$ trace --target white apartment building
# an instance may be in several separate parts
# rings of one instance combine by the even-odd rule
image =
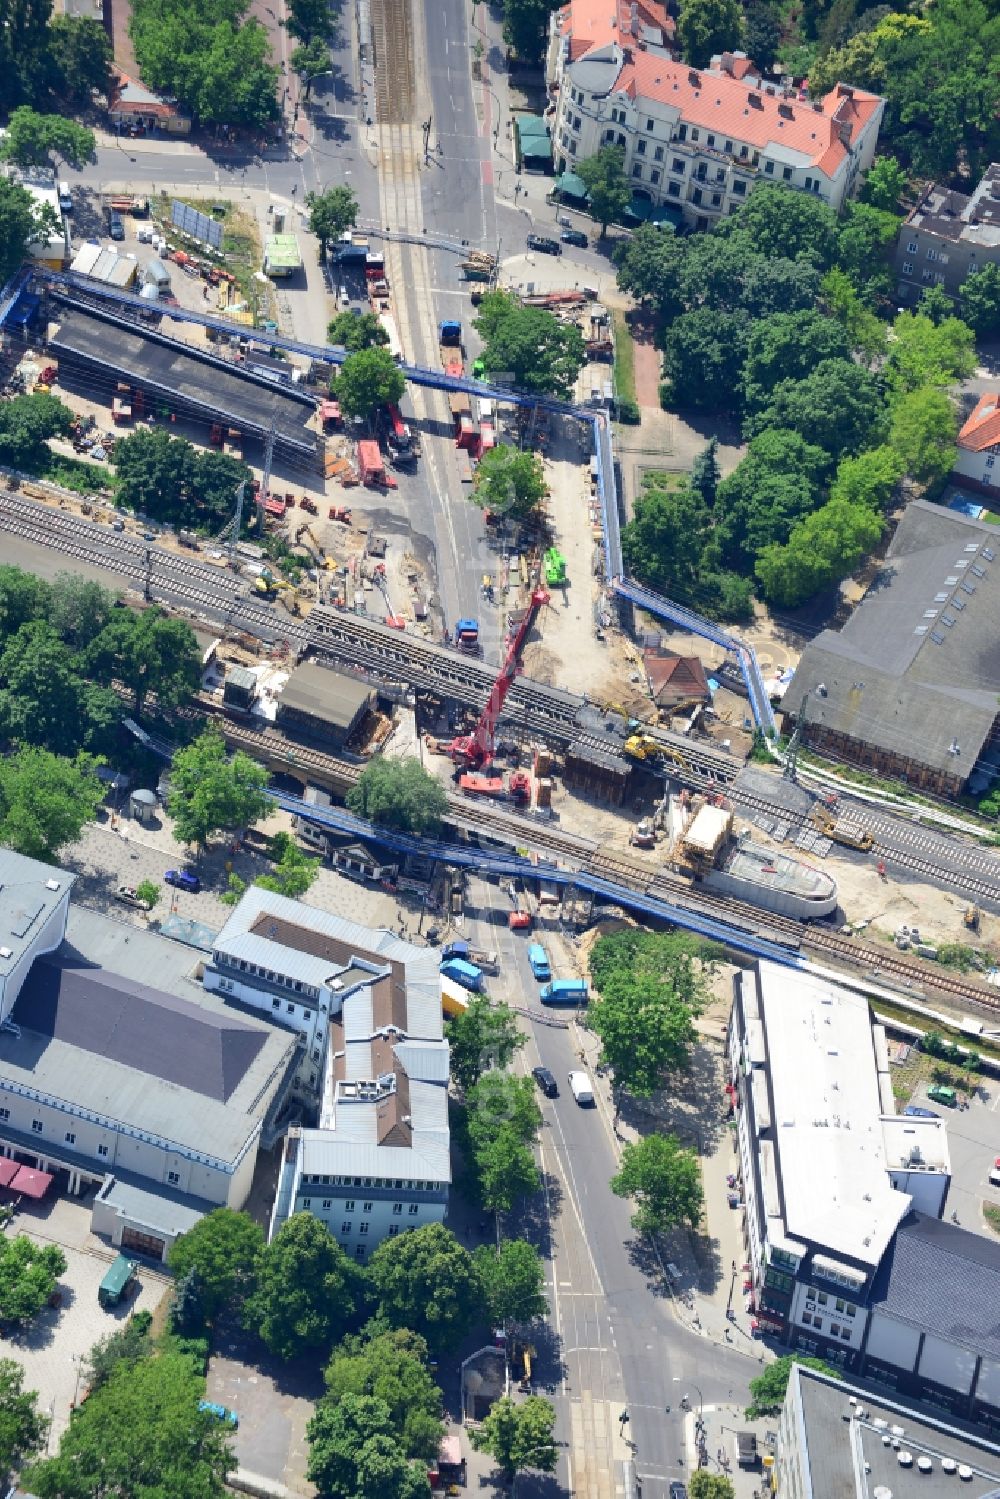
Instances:
[[[272,1235],[293,1212],[307,1211],[322,1219],[345,1248],[361,1261],[385,1238],[444,1217],[450,1179],[447,1097],[449,1054],[443,1031],[438,955],[434,950],[412,946],[386,931],[369,929],[296,901],[251,886],[218,937],[203,982],[299,1030],[307,1047],[296,1085],[315,1127],[294,1127],[288,1132],[271,1225]]]
[[[1000,1429],[1000,1325],[991,1310],[1000,1305],[1000,1244],[942,1219],[951,1175],[944,1121],[896,1113],[887,1040],[863,996],[812,973],[761,963],[736,975],[728,1042],[729,1086],[735,1107],[738,1171],[743,1191],[747,1295],[764,1332],[795,1348],[996,1430]]]
[[[6,849],[0,849],[0,1025],[7,1020],[36,958],[55,951],[61,944],[66,932],[74,875]]]
[[[579,36],[579,0],[573,0],[552,18],[548,59],[548,86],[557,96],[553,134],[555,170],[562,174],[610,143],[622,147],[635,201],[669,209],[694,228],[706,229],[745,201],[757,181],[771,181],[814,194],[838,211],[873,160],[884,104],[881,97],[841,83],[815,103],[756,77],[745,55],[729,52],[714,60],[717,66],[697,70],[672,59],[632,7],[609,5],[611,40],[590,41],[592,26]]]
[[[943,1206],[951,1176],[946,1134],[941,1120],[895,1116],[885,1031],[872,1022],[866,998],[811,974],[764,963],[736,974],[728,1053],[736,1114],[739,1169],[745,1203],[744,1232],[754,1308],[765,1329],[823,1357],[849,1365],[861,1347],[867,1323],[866,1296],[897,1229],[912,1207],[937,1217]]]

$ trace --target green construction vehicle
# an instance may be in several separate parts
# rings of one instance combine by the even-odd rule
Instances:
[[[567,568],[566,559],[557,548],[553,547],[546,551],[543,558],[543,564],[546,587],[565,586],[567,582]]]

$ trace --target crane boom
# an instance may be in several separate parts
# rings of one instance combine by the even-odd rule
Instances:
[[[488,766],[494,757],[496,728],[507,696],[520,668],[520,659],[524,644],[541,608],[549,602],[551,595],[543,588],[538,586],[532,593],[529,606],[515,631],[508,639],[503,663],[495,680],[486,704],[472,733],[455,739],[449,748],[451,758],[477,768]]]

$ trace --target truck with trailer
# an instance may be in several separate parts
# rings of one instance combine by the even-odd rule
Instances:
[[[499,967],[499,961],[498,954],[494,951],[481,950],[474,947],[464,940],[457,940],[446,945],[442,950],[442,960],[458,959],[475,964],[481,968],[497,971]]]
[[[533,943],[529,946],[527,954],[534,978],[539,982],[547,982],[551,980],[551,970],[548,958],[543,946],[538,943]]]
[[[539,996],[542,1003],[551,1005],[564,1004],[578,1005],[587,1003],[589,996],[589,986],[584,979],[557,979],[544,985]]]
[[[471,992],[480,992],[483,987],[483,972],[481,968],[474,964],[458,958],[444,960],[440,966],[441,974]]]

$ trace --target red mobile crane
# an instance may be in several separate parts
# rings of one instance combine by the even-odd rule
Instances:
[[[475,769],[484,768],[492,762],[495,748],[495,731],[507,696],[520,668],[520,658],[523,647],[540,609],[550,601],[550,594],[542,587],[537,587],[532,594],[529,606],[515,632],[508,639],[504,661],[494,683],[488,700],[472,733],[455,739],[447,750],[452,759]]]

